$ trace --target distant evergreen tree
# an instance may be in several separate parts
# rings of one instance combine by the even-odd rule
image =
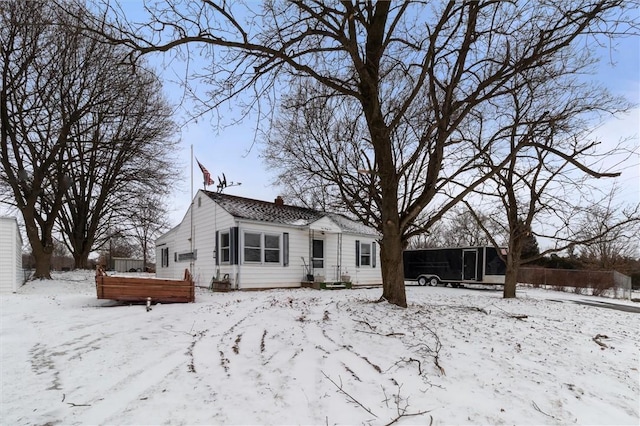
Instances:
[[[533,261],[538,259],[540,252],[536,237],[533,234],[530,227],[525,225],[523,221],[520,218],[518,225],[527,229],[523,229],[523,243],[521,255],[521,259],[523,263],[529,263]]]

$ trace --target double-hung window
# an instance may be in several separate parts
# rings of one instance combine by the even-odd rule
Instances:
[[[264,234],[264,263],[280,263],[280,235],[270,235]]]
[[[369,243],[361,243],[360,246],[360,265],[363,266],[370,266],[371,264],[371,244]]]
[[[254,232],[244,232],[244,241],[243,250],[245,263],[255,263],[280,264],[282,259],[282,236],[279,234],[269,234]]]
[[[219,261],[222,263],[229,263],[230,259],[230,232],[224,232],[220,234],[220,257]]]
[[[356,250],[356,267],[369,266],[375,269],[376,265],[376,249],[375,242],[366,243],[356,240],[355,248]]]
[[[168,267],[169,265],[169,248],[162,248],[161,251],[161,267]]]
[[[244,262],[261,262],[262,245],[261,244],[262,234],[258,233],[244,232]]]

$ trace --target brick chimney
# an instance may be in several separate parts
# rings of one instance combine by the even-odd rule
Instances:
[[[277,196],[277,197],[274,201],[275,205],[278,206],[284,206],[284,201],[282,197],[281,196]]]

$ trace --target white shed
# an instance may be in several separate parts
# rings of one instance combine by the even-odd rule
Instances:
[[[24,284],[24,276],[22,268],[22,240],[17,221],[14,217],[0,217],[0,293],[7,293],[16,292],[20,286]]]
[[[191,269],[196,285],[208,287],[213,278],[230,282],[232,289],[257,289],[301,287],[306,281],[329,282],[349,281],[355,286],[383,284],[379,256],[378,235],[376,231],[344,216],[285,204],[280,197],[273,202],[269,202],[199,190],[180,224],[156,240],[156,275],[160,278],[181,278],[185,269]]]

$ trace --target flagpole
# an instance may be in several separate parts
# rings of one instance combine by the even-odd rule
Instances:
[[[191,186],[190,190],[191,194],[190,219],[190,239],[189,237],[190,245],[190,251],[191,255],[190,264],[190,273],[193,277],[193,265],[194,267],[193,253],[194,249],[193,248],[194,243],[193,238],[194,237],[193,232],[194,228],[193,223],[193,211],[194,205],[193,198],[194,200],[193,187],[193,145],[192,143],[190,148],[191,154],[191,181],[190,186]]]
[[[192,203],[193,203],[193,161],[194,158],[193,153],[193,145],[192,143],[190,147],[191,155],[191,173],[190,178],[191,176],[191,181],[190,183],[191,187],[190,187]]]

